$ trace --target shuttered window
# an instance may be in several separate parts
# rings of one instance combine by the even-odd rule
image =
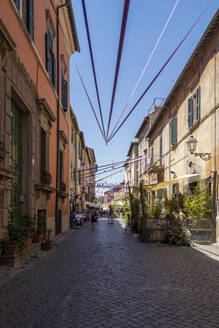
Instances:
[[[45,171],[46,167],[46,133],[44,129],[42,127],[41,130],[41,136],[40,145],[41,161],[41,170],[44,169]]]
[[[61,73],[62,78],[61,82],[62,88],[62,104],[64,111],[67,111],[68,109],[68,99],[67,101],[68,95],[68,85],[67,80],[64,79],[64,72],[62,69],[62,75]]]
[[[190,129],[193,125],[193,99],[191,96],[188,100],[188,126]]]
[[[177,142],[177,117],[174,117],[171,122],[171,145],[175,145]]]
[[[27,0],[26,4],[27,14],[27,29],[29,33],[31,40],[34,41],[34,0]]]
[[[193,127],[194,123],[199,122],[200,120],[200,85],[196,90],[195,94],[191,97],[188,100],[188,125],[189,129]]]
[[[78,141],[78,156],[81,157],[81,148],[80,141]]]
[[[200,86],[199,86],[196,91],[196,122],[199,122],[200,120]]]
[[[18,10],[19,12],[20,10],[20,0],[14,0],[14,2]]]
[[[74,140],[74,128],[72,126],[71,133],[71,141],[73,144]]]
[[[151,166],[153,164],[154,158],[154,149],[152,145],[151,150]]]
[[[63,182],[64,172],[64,155],[63,151],[59,151],[59,181],[60,183]]]
[[[46,69],[49,75],[51,81],[55,89],[56,87],[56,60],[54,55],[53,44],[53,38],[50,30],[49,27],[45,36],[45,41],[46,59]]]
[[[162,143],[162,134],[160,137],[160,165],[162,165],[162,155],[163,157],[162,151],[163,153],[162,145],[163,141]]]

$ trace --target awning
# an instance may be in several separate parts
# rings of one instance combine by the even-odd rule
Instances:
[[[101,205],[90,202],[86,201],[85,204],[87,206],[95,208],[100,208],[100,206]]]
[[[193,182],[198,180],[199,176],[199,174],[186,174],[186,175],[176,178],[172,180],[161,182],[160,183],[147,185],[145,186],[148,191],[155,191],[161,189],[163,189],[167,187],[172,184],[176,183],[180,180],[184,180],[187,179],[191,180],[188,182]]]

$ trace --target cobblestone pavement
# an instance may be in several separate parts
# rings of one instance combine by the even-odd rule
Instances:
[[[101,220],[92,231],[91,226],[83,226],[81,229],[70,231],[58,241],[55,247],[19,270],[10,271],[9,275],[2,276],[0,284],[0,328],[83,328],[114,327],[118,328],[137,327],[149,328],[153,327],[168,328],[202,328],[219,327],[219,262],[192,248],[184,248],[170,247],[165,245],[140,243],[132,234],[124,234],[120,220],[109,226],[105,220]]]

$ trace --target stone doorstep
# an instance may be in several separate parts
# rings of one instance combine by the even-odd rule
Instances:
[[[39,254],[41,250],[41,244],[39,243],[37,244],[33,244],[30,248],[26,248],[17,254],[13,256],[9,256],[5,255],[4,256],[0,256],[0,265],[6,265],[11,267],[15,267],[22,264],[28,260],[31,256]]]

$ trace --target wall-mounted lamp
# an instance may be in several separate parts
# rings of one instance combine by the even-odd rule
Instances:
[[[192,135],[187,142],[186,141],[188,149],[190,153],[196,155],[194,156],[198,156],[202,159],[206,161],[210,159],[211,157],[211,153],[195,153],[195,150],[198,142],[195,138],[194,139]]]

